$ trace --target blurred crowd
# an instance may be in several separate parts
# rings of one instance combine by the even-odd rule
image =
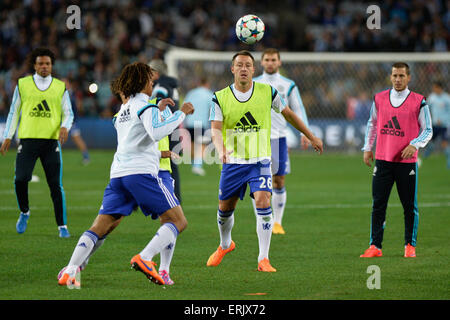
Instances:
[[[283,51],[419,51],[425,52],[447,51],[449,44],[450,25],[449,0],[420,0],[380,1],[381,15],[381,30],[369,30],[366,25],[368,1],[347,1],[325,0],[308,1],[288,0],[281,2],[264,0],[125,0],[111,1],[103,0],[81,1],[55,0],[0,0],[0,116],[7,116],[12,94],[18,78],[31,71],[26,61],[27,54],[35,47],[44,46],[51,48],[55,53],[57,58],[54,68],[55,76],[67,80],[80,117],[111,117],[118,103],[109,91],[109,83],[125,64],[135,61],[147,62],[153,58],[163,58],[168,45],[218,51],[235,51],[246,47],[235,38],[235,21],[244,14],[253,13],[259,15],[266,24],[266,34],[263,42],[251,48],[256,51],[266,47],[276,47]],[[66,23],[70,14],[65,11],[73,3],[81,8],[81,29],[68,29]],[[98,91],[93,94],[87,89],[91,83],[98,84]]]

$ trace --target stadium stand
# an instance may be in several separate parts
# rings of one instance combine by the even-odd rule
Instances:
[[[0,117],[7,115],[16,80],[28,71],[24,62],[31,49],[38,46],[48,46],[57,53],[58,60],[53,69],[58,77],[66,77],[72,82],[80,117],[111,117],[118,103],[110,93],[109,82],[125,63],[136,60],[146,62],[155,57],[164,57],[165,44],[189,48],[220,51],[237,50],[244,47],[234,36],[234,22],[238,17],[251,12],[258,13],[266,23],[267,33],[263,42],[253,47],[255,51],[272,46],[284,51],[329,52],[342,52],[417,51],[422,52],[447,51],[450,40],[450,23],[449,2],[444,0],[383,1],[380,5],[383,14],[381,31],[371,32],[365,27],[365,10],[371,1],[344,1],[322,0],[304,2],[291,0],[281,7],[278,2],[250,0],[198,0],[194,1],[176,0],[107,1],[97,0],[87,2],[58,0],[49,1],[31,0],[20,1],[2,0],[0,4]],[[65,9],[73,3],[81,6],[82,26],[81,30],[68,30],[66,26],[67,13]],[[95,95],[88,91],[88,85],[93,82],[98,83],[98,90]]]

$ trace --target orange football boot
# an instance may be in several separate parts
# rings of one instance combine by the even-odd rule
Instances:
[[[58,275],[58,285],[65,286],[66,286],[70,289],[81,289],[81,285],[80,268],[77,268],[75,272],[70,274],[66,272],[67,267],[64,267],[60,272]]]
[[[258,271],[267,272],[276,272],[276,269],[272,267],[268,259],[267,258],[263,258],[258,264]]]
[[[415,248],[415,247],[408,243],[405,247],[404,256],[406,258],[412,258],[416,257]]]
[[[163,279],[155,269],[156,263],[152,261],[147,261],[143,260],[139,254],[137,254],[132,258],[130,262],[132,268],[143,273],[152,282],[159,285],[164,285],[165,283]]]
[[[284,236],[285,232],[285,231],[281,224],[277,223],[276,221],[273,226],[272,233],[275,234],[283,234]]]
[[[371,245],[364,253],[365,254],[360,255],[360,257],[367,258],[377,257],[381,257],[382,255],[382,250],[377,248],[375,245]]]
[[[210,256],[207,262],[207,266],[218,266],[221,262],[224,256],[235,249],[235,245],[234,241],[231,241],[231,243],[230,247],[226,249],[221,249],[223,248],[219,245],[218,249]]]

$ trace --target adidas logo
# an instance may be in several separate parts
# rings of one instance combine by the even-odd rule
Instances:
[[[236,124],[233,130],[233,133],[244,133],[255,132],[259,132],[259,131],[261,127],[260,127],[255,119],[250,112],[248,112],[244,114],[244,115]]]
[[[119,123],[125,122],[131,120],[130,109],[128,108],[122,112],[119,116]]]
[[[33,117],[37,117],[50,118],[51,116],[51,111],[46,100],[42,100],[42,102],[40,103],[31,110],[33,111],[30,111],[29,116]]]
[[[87,246],[83,241],[82,243],[78,245],[78,246],[82,247],[87,248]]]
[[[387,122],[380,131],[381,134],[388,134],[390,135],[403,137],[404,135],[404,131],[402,131],[400,125],[396,116],[395,115],[392,119]]]
[[[408,174],[411,176],[411,175],[415,175],[415,171],[414,170],[410,170],[412,171]]]

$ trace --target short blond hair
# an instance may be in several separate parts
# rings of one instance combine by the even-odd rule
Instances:
[[[262,52],[261,59],[263,59],[266,54],[277,54],[279,60],[280,58],[280,53],[278,49],[274,48],[267,48]]]

